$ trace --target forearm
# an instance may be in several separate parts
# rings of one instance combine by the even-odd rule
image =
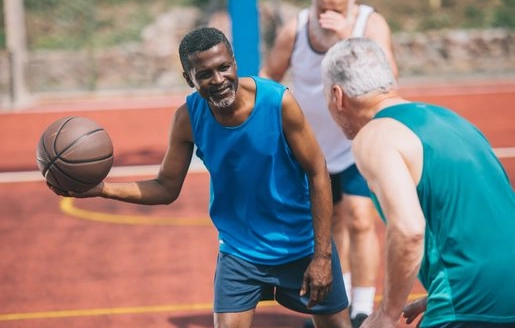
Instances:
[[[101,188],[100,197],[112,199],[130,203],[149,205],[168,204],[172,202],[177,198],[178,194],[171,194],[157,179],[148,180],[131,182],[114,183],[110,182],[105,182]]]
[[[407,301],[408,297],[417,278],[423,254],[423,235],[418,234],[410,235],[405,235],[400,231],[393,229],[387,229],[386,244],[386,257],[385,284],[384,297],[381,303],[380,309],[389,317],[395,321],[399,319],[402,313],[403,308]]]
[[[315,238],[315,255],[327,256],[331,256],[331,238],[332,216],[332,195],[331,195],[329,177],[327,173],[315,178],[310,183],[311,200],[313,220],[313,226]]]

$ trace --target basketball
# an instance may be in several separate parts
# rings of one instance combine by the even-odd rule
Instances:
[[[37,148],[36,157],[38,167],[48,183],[56,188],[64,191],[83,192],[97,185],[108,175],[113,163],[113,148],[111,138],[103,127],[90,118],[76,117],[66,117],[59,119],[48,126],[41,136]]]

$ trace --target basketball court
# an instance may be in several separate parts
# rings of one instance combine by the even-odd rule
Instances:
[[[155,173],[166,148],[168,131],[174,110],[182,100],[181,96],[152,96],[145,98],[77,99],[66,101],[41,103],[25,111],[0,113],[0,328],[110,327],[183,328],[212,327],[211,290],[218,243],[215,230],[207,217],[209,177],[199,162],[193,163],[178,201],[170,206],[141,206],[101,199],[67,199],[58,197],[49,191],[37,170],[35,152],[40,134],[53,121],[64,116],[78,115],[94,119],[108,131],[113,141],[115,156],[114,166],[108,180],[130,180],[150,177]],[[511,180],[515,182],[515,112],[512,107],[515,102],[515,80],[496,80],[489,81],[448,82],[443,84],[434,82],[402,87],[401,92],[412,100],[421,100],[451,107],[477,125],[492,143]],[[306,317],[284,309],[273,302],[264,302],[258,308],[254,328],[269,327],[300,328]],[[377,232],[383,242],[384,228],[383,222],[377,222]],[[412,292],[412,298],[423,295],[423,290],[418,284]],[[377,300],[382,296],[382,283],[379,279],[377,287]]]

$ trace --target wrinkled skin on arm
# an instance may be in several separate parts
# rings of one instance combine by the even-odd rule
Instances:
[[[361,327],[365,328],[378,327],[384,328],[395,327],[399,320],[411,290],[416,280],[423,256],[424,242],[425,220],[419,201],[416,189],[421,174],[422,152],[422,146],[419,139],[407,128],[398,122],[391,119],[379,119],[372,121],[363,127],[354,140],[353,149],[358,167],[368,182],[372,191],[377,196],[387,222],[386,229],[386,251],[384,293],[384,297],[379,306],[368,318]]]

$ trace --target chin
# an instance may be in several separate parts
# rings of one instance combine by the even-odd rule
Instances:
[[[220,108],[227,108],[233,105],[233,104],[235,100],[235,96],[234,92],[231,96],[223,99],[215,99],[211,98],[210,101],[209,101],[212,106]]]
[[[352,131],[347,131],[343,129],[343,132],[347,139],[352,140],[356,135],[356,133]]]

